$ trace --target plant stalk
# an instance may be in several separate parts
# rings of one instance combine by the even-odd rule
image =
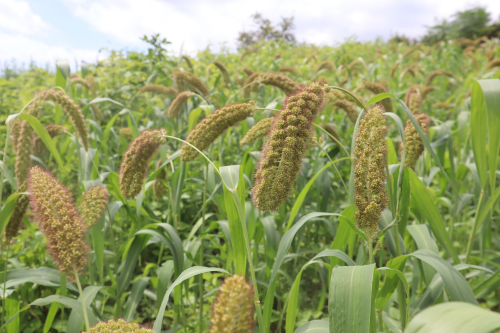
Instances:
[[[464,262],[467,263],[469,262],[470,256],[475,235],[477,233],[478,225],[478,220],[479,214],[484,196],[484,191],[481,191],[481,192],[478,204],[476,210],[475,218],[473,224],[472,230],[469,236],[465,258]]]
[[[80,299],[82,304],[83,311],[85,324],[87,333],[90,333],[90,325],[86,308],[84,295],[83,292],[79,278],[76,270],[75,268],[74,273],[75,279],[77,284],[80,295]]]

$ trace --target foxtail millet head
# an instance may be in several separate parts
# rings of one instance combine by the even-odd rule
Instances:
[[[163,145],[166,141],[164,136],[167,133],[163,130],[151,130],[143,131],[129,146],[124,155],[122,163],[120,167],[119,176],[119,184],[121,193],[128,199],[134,198],[141,191],[148,168],[149,162],[153,155],[162,143]]]
[[[355,142],[354,157],[354,201],[356,208],[355,216],[357,227],[372,235],[379,231],[378,224],[383,210],[387,208],[389,201],[386,193],[385,184],[387,179],[386,170],[386,165],[387,145],[385,135],[387,131],[386,121],[384,115],[384,109],[377,105],[368,111],[360,122]]]
[[[321,109],[325,91],[329,91],[329,87],[322,87],[316,83],[311,83],[304,88],[289,96],[284,110],[276,117],[271,129],[256,172],[253,190],[253,201],[255,206],[262,211],[278,210],[283,202],[287,199],[294,186],[299,173],[304,155],[312,134],[312,122]]]
[[[30,194],[30,200],[35,219],[38,223],[41,231],[47,239],[47,246],[52,258],[58,265],[60,272],[68,275],[72,275],[79,272],[87,261],[87,257],[89,253],[89,248],[85,241],[85,226],[73,203],[69,191],[51,174],[43,169],[39,166],[34,166],[29,170],[28,187]]]
[[[234,275],[225,279],[218,293],[216,302],[213,306],[212,317],[210,321],[212,325],[210,333],[249,333],[253,332],[254,322],[254,312],[253,289],[251,285],[246,281],[244,277],[238,275]]]
[[[80,210],[82,218],[87,229],[91,228],[98,222],[107,206],[108,202],[108,190],[102,186],[98,185],[88,189],[84,194],[82,202],[80,206]]]

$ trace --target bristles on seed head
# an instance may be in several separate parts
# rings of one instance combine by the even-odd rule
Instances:
[[[216,302],[213,307],[213,313],[210,321],[212,325],[210,333],[249,333],[253,332],[254,320],[253,287],[241,276],[235,275],[225,279],[219,291]]]
[[[91,228],[98,222],[101,217],[104,210],[107,206],[108,202],[108,190],[101,186],[94,186],[86,191],[83,196],[83,199],[80,207],[81,215],[87,229]]]
[[[52,258],[58,265],[60,272],[68,275],[72,275],[79,272],[86,262],[89,249],[85,241],[85,228],[82,220],[72,202],[71,196],[67,189],[61,183],[48,172],[37,166],[30,168],[28,183],[31,204],[35,218],[38,223],[41,230],[47,239],[48,250]]]
[[[201,151],[208,148],[218,137],[230,127],[252,115],[255,109],[255,102],[244,103],[228,105],[210,114],[196,125],[196,126],[189,134],[186,141]],[[186,162],[194,160],[199,154],[194,148],[184,143],[181,149],[181,160]]]
[[[163,145],[166,141],[164,136],[167,133],[163,130],[148,130],[142,132],[130,145],[124,155],[119,174],[119,184],[121,193],[128,199],[134,198],[141,191],[148,168],[149,162],[153,155],[162,143]]]
[[[356,208],[355,217],[358,228],[363,229],[368,234],[374,234],[379,230],[378,225],[382,211],[387,207],[389,203],[385,188],[385,183],[387,178],[386,171],[386,163],[387,147],[385,135],[387,128],[385,123],[384,110],[381,106],[377,106],[367,111],[360,123],[355,143],[354,158],[354,201]]]

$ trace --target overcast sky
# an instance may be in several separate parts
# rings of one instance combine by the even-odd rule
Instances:
[[[425,33],[425,26],[434,25],[436,18],[448,18],[457,11],[468,9],[476,5],[485,6],[492,15],[492,19],[497,20],[500,14],[500,0],[308,0],[147,0],[0,0],[0,64],[14,59],[19,63],[34,61],[39,65],[53,64],[56,59],[67,58],[73,66],[82,60],[94,62],[98,57],[102,58],[104,54],[98,52],[102,48],[144,51],[148,45],[139,39],[144,35],[159,33],[173,43],[170,48],[178,53],[183,46],[184,53],[194,56],[197,51],[209,45],[215,50],[225,43],[228,47],[235,48],[238,32],[253,27],[250,15],[257,12],[277,23],[284,17],[295,17],[295,30],[298,41],[305,41],[318,44],[332,44],[354,35],[360,40],[370,40],[380,36],[386,39],[395,33],[417,38]]]

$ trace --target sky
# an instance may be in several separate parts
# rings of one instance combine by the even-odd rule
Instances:
[[[258,12],[275,23],[280,22],[282,17],[294,17],[296,38],[300,42],[307,42],[322,45],[332,45],[354,35],[361,41],[372,40],[378,37],[386,39],[397,33],[412,37],[420,37],[425,33],[426,27],[436,23],[436,19],[449,18],[455,13],[478,5],[486,7],[496,21],[500,16],[500,0],[311,0],[307,1],[301,0],[0,0],[0,64],[10,63],[27,64],[33,61],[40,66],[52,65],[58,59],[68,59],[73,68],[83,61],[94,63],[106,57],[106,49],[137,51],[145,51],[149,45],[141,40],[141,36],[159,33],[173,43],[168,47],[174,52],[195,56],[197,51],[209,47],[215,52],[223,46],[235,49],[239,31],[253,29],[251,14]]]

